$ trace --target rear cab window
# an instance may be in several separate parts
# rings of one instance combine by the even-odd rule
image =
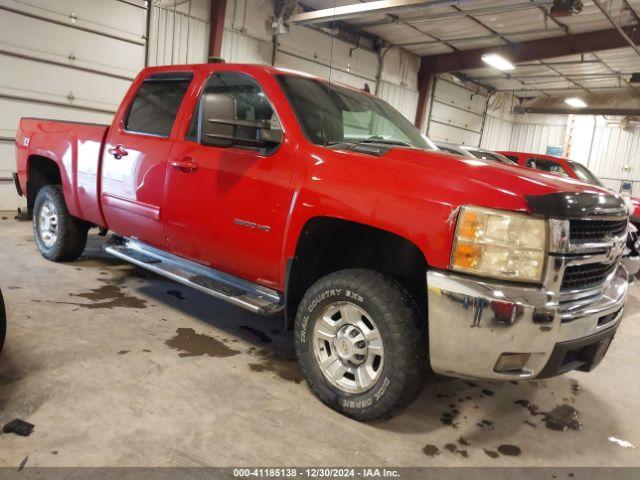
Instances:
[[[133,133],[163,137],[169,137],[180,106],[192,79],[192,73],[167,73],[152,75],[146,78],[138,90],[124,120],[123,126],[125,131]]]

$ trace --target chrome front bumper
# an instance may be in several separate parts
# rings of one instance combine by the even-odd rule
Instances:
[[[430,270],[427,275],[429,326],[429,348],[431,367],[436,373],[463,378],[510,380],[535,378],[543,372],[548,376],[545,368],[557,349],[575,344],[585,345],[584,339],[608,337],[603,347],[605,351],[611,337],[620,323],[628,288],[627,272],[620,264],[608,285],[598,293],[587,298],[564,301],[557,292],[514,284],[504,284],[466,275],[455,274],[448,271]],[[525,364],[517,370],[496,370],[498,359],[504,354],[531,354]],[[611,335],[602,334],[610,331]]]

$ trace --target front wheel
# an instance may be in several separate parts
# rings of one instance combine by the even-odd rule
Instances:
[[[88,227],[85,223],[71,215],[68,210],[61,187],[56,185],[49,185],[40,189],[35,200],[33,216],[33,224],[37,247],[43,256],[49,260],[56,261],[71,261],[77,259],[85,249],[88,233]]]
[[[299,306],[295,327],[296,352],[301,368],[310,387],[322,402],[341,413],[358,420],[370,420],[389,416],[413,401],[421,391],[427,352],[425,322],[421,320],[413,299],[403,287],[391,278],[374,271],[361,269],[350,269],[333,273],[321,279],[308,290]]]

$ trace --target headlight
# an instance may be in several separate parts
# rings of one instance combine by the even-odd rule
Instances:
[[[541,281],[545,262],[547,239],[547,224],[546,220],[522,214],[478,207],[464,206],[459,212],[451,260],[451,269],[491,277],[517,281],[537,283]]]

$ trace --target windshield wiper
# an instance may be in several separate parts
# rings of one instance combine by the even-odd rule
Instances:
[[[374,143],[394,145],[400,146],[413,147],[410,143],[405,142],[397,140],[393,140],[385,139],[380,137],[380,138],[374,136],[374,137],[365,138],[361,139],[357,139],[351,140],[358,143]]]

